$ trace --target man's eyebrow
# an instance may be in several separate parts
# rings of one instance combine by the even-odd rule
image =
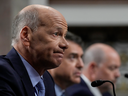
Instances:
[[[55,25],[54,28],[58,29],[62,29],[62,27],[60,26]]]
[[[62,30],[62,28],[60,27],[56,27],[57,30]]]
[[[76,53],[72,53],[69,55],[73,55],[78,56],[78,54]]]

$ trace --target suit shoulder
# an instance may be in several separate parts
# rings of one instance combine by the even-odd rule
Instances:
[[[46,86],[46,95],[44,96],[56,96],[55,93],[54,84],[55,84],[53,79],[48,71],[44,71],[46,72],[43,74],[45,86]]]
[[[75,84],[67,88],[66,91],[68,95],[69,96],[94,96],[89,89],[86,84],[85,82],[85,84],[82,82],[78,83],[80,84]]]
[[[47,71],[45,71],[43,75],[45,78],[49,78],[53,79],[49,72]]]
[[[45,71],[45,73],[43,75],[45,81],[48,82],[48,81],[54,84],[54,81],[52,77],[48,71]]]

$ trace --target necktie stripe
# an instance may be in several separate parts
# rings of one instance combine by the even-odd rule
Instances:
[[[41,79],[36,86],[35,91],[35,96],[45,96],[45,87],[42,79]]]

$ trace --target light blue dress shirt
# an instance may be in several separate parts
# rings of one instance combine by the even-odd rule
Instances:
[[[27,71],[30,78],[31,82],[34,88],[40,80],[42,78],[43,80],[43,74],[41,77],[38,73],[27,61],[18,53]],[[37,96],[37,94],[34,95]],[[45,89],[45,88],[44,87],[44,89]],[[43,95],[42,94],[42,96],[43,96]],[[44,94],[44,96],[45,96],[45,95]]]
[[[56,96],[61,96],[65,91],[66,90],[62,90],[59,86],[55,84],[55,88]]]

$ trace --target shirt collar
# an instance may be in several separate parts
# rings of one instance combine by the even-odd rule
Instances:
[[[87,85],[90,90],[94,95],[95,96],[102,96],[102,95],[97,87],[93,87],[91,86],[91,82],[85,75],[81,74],[81,77]]]
[[[55,88],[56,96],[61,96],[64,91],[65,93],[65,90],[62,90],[59,86],[55,84]]]
[[[27,61],[18,53],[27,71],[33,86],[34,88],[38,82],[39,82],[42,77],[43,79],[43,74],[41,77],[38,73]]]

